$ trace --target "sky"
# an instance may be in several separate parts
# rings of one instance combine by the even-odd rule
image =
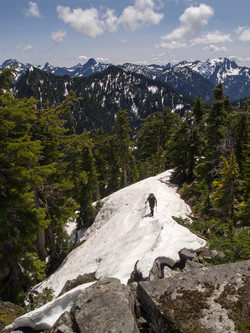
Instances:
[[[100,62],[116,64],[123,64],[127,62],[146,65],[153,64],[165,65],[169,62],[173,64],[183,60],[192,61],[226,57],[235,61],[238,65],[250,67],[250,0],[206,0],[202,1],[190,0],[84,0],[1,0],[0,15],[0,26],[1,30],[0,41],[0,63],[12,58],[22,62],[41,66],[48,62],[54,66],[63,66],[70,67],[80,63],[84,64],[90,57]]]
[[[148,277],[155,260],[160,257],[172,259],[173,263],[180,260],[179,251],[183,249],[197,250],[205,246],[206,242],[175,221],[172,216],[187,218],[191,211],[189,206],[182,200],[177,192],[177,187],[169,183],[171,169],[156,176],[148,178],[120,190],[103,199],[103,205],[93,224],[78,241],[86,240],[71,252],[60,267],[50,276],[34,289],[41,293],[44,288],[52,288],[55,292],[55,296],[59,295],[66,282],[88,273],[94,273],[97,279],[112,277],[118,279],[126,285],[136,265],[143,278]],[[15,320],[15,327],[22,326],[32,326],[38,325],[40,329],[49,329],[64,311],[69,311],[76,299],[78,294],[85,286],[83,285],[39,309],[29,313]],[[151,216],[149,206],[145,202],[148,196],[153,191],[157,201],[154,217]]]

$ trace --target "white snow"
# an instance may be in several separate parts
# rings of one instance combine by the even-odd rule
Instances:
[[[154,94],[158,92],[158,87],[154,86],[150,86],[149,85],[148,90]]]
[[[92,282],[79,286],[57,298],[57,299],[46,304],[16,319],[15,319],[14,323],[5,328],[31,327],[35,330],[45,330],[50,329],[57,320],[63,312],[70,311],[73,306],[77,300],[78,296],[80,292],[88,287],[94,283]]]
[[[71,252],[56,272],[34,288],[40,292],[46,287],[54,289],[56,297],[59,294],[66,282],[86,273],[94,273],[97,279],[105,277],[117,277],[122,283],[126,284],[136,264],[138,270],[144,277],[148,276],[156,257],[167,257],[177,261],[179,260],[178,252],[184,248],[195,250],[205,245],[205,241],[193,234],[186,228],[175,222],[173,216],[186,218],[191,213],[190,209],[180,197],[175,186],[169,182],[170,170],[154,177],[151,177],[122,189],[103,199],[103,206],[96,218],[94,223],[85,233],[80,241],[85,241]],[[40,310],[35,310],[32,315],[27,314],[15,320],[15,327],[22,326],[25,320],[31,320],[31,323],[25,322],[26,326],[35,325],[51,327],[65,308],[69,309],[73,304],[71,293],[79,292],[74,290],[64,295],[63,306],[56,303],[58,299],[53,302],[49,303],[49,309],[45,306]],[[149,207],[144,203],[151,192],[155,194],[158,204],[155,210],[155,217],[151,217]],[[68,296],[70,305],[66,305]]]

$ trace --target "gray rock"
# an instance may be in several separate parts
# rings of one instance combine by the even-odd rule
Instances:
[[[183,272],[187,272],[191,270],[196,269],[203,267],[204,266],[200,263],[195,261],[187,260],[185,264],[185,266],[183,270]]]
[[[53,333],[74,333],[74,325],[71,314],[67,311],[63,313],[53,326],[51,330],[48,332]]]
[[[83,284],[91,282],[96,281],[95,274],[95,272],[86,274],[82,275],[79,275],[76,279],[70,280],[67,281],[61,291],[58,296],[60,296],[78,286],[82,284]]]
[[[71,312],[74,318],[77,332],[84,333],[139,333],[134,314],[134,299],[129,287],[122,285],[118,279],[111,278],[107,278],[97,282],[82,292],[79,296],[78,300],[73,308]]]
[[[166,278],[173,277],[181,271],[178,271],[174,270],[167,266],[164,266],[163,269],[163,278]]]
[[[211,250],[208,249],[201,251],[200,256],[199,256],[201,260],[204,260],[208,262],[212,261],[215,258],[223,258],[225,256],[222,252],[215,250]]]
[[[232,333],[247,332],[250,325],[249,307],[250,297],[250,260],[243,262],[206,267],[192,270],[186,273],[179,273],[175,277],[153,281],[144,281],[139,283],[137,292],[139,301],[145,313],[145,318],[149,322],[153,332],[162,333],[182,332],[183,333],[199,332],[214,333]]]
[[[198,262],[199,262],[197,255],[198,254],[194,251],[189,249],[182,249],[179,253],[180,259],[182,264],[183,262],[184,266],[187,260]]]

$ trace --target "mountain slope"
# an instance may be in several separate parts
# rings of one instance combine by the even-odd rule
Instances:
[[[250,69],[246,67],[242,67],[238,66],[235,62],[230,60],[226,58],[220,58],[216,59],[202,61],[188,62],[184,61],[174,66],[174,68],[184,68],[188,67],[193,71],[200,74],[211,82],[215,86],[218,82],[222,82],[225,94],[229,96],[231,100],[237,100],[245,98],[250,96]]]
[[[218,58],[216,59],[210,59],[203,61],[198,60],[193,62],[183,61],[174,65],[169,64],[162,66],[153,64],[148,66],[144,65],[137,65],[128,63],[118,66],[127,72],[141,74],[148,78],[165,82],[169,84],[181,94],[183,94],[194,97],[200,92],[203,100],[212,103],[212,89],[221,81],[223,84],[225,95],[229,95],[230,100],[236,100],[243,99],[250,96],[250,68],[238,66],[235,62],[225,58]],[[78,64],[72,67],[55,67],[47,63],[43,66],[37,66],[40,70],[60,76],[67,75],[71,77],[85,77],[104,70],[108,68],[112,64],[107,64],[96,62],[92,57],[84,64]],[[14,59],[8,59],[0,67],[0,71],[7,67],[15,66],[17,70],[15,74],[15,80],[18,80],[23,73],[29,68],[34,67],[30,64],[23,64]]]
[[[111,132],[114,124],[116,114],[119,110],[126,109],[130,117],[133,130],[136,131],[141,119],[154,112],[163,110],[169,107],[174,111],[176,110],[180,113],[189,108],[193,99],[178,94],[172,87],[165,83],[149,79],[142,75],[126,72],[114,66],[110,66],[105,70],[83,78],[74,78],[67,76],[58,76],[33,68],[26,71],[16,83],[16,90],[15,97],[20,98],[34,96],[39,102],[37,107],[42,107],[43,103],[48,99],[51,105],[57,105],[68,96],[70,90],[73,90],[77,96],[82,98],[74,109],[72,114],[68,116],[69,127],[74,126],[77,133],[81,133],[84,129],[91,130],[95,130],[102,127],[105,132]]]
[[[180,93],[194,98],[200,93],[203,100],[209,103],[213,102],[212,101],[212,91],[215,85],[206,78],[205,78],[199,73],[194,71],[190,68],[188,66],[184,67],[172,67],[170,64],[166,66],[156,66],[152,65],[148,66],[144,66],[129,64],[125,64],[119,67],[128,72],[133,72],[138,74],[142,74],[149,78],[156,80],[167,83],[170,85]]]

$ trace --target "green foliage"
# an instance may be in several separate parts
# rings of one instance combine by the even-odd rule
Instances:
[[[116,147],[116,151],[118,163],[122,173],[121,177],[123,181],[122,182],[121,187],[126,186],[129,184],[131,176],[130,177],[131,172],[131,168],[132,154],[133,143],[130,138],[130,134],[131,130],[129,123],[129,119],[126,109],[118,111],[114,127],[113,129],[115,133],[114,138],[114,143]]]
[[[217,173],[217,168],[220,161],[221,155],[221,149],[227,128],[228,128],[228,104],[223,92],[223,87],[220,82],[215,88],[213,92],[214,96],[214,100],[212,105],[207,115],[206,120],[207,124],[205,128],[206,132],[206,151],[205,149],[206,162],[208,163],[209,167],[208,173],[204,175],[210,182]]]
[[[166,164],[170,164],[170,159],[167,153],[166,148],[166,144],[170,139],[172,134],[174,133],[179,122],[179,118],[178,114],[174,113],[169,109],[167,109],[162,112],[156,112],[150,115],[142,120],[142,124],[138,133],[138,150],[136,153],[137,158],[141,161],[138,169],[140,174],[140,178],[144,179],[143,178],[154,175],[161,172],[165,170]]]
[[[41,293],[34,291],[33,293],[31,302],[25,308],[27,312],[29,312],[53,300],[54,294],[54,290],[51,288],[47,288],[47,287],[43,289]]]
[[[250,255],[250,229],[248,228],[236,229],[234,226],[234,222],[230,219],[225,221],[217,219],[213,219],[209,222],[210,224],[211,232],[209,238],[210,247],[219,250],[223,252],[224,256],[218,259],[214,259],[214,264],[218,264],[239,261],[244,260],[248,260]]]
[[[36,253],[26,253],[24,258],[22,260],[22,266],[24,270],[24,272],[27,272],[27,274],[24,274],[24,278],[26,281],[25,285],[29,286],[33,286],[34,284],[39,282],[45,279],[46,277],[45,270],[46,266],[45,262],[39,259]]]
[[[203,136],[204,129],[204,125],[202,121],[204,112],[204,106],[201,100],[200,95],[198,95],[193,106],[191,111],[187,113],[184,120],[180,124],[176,131],[172,134],[171,138],[167,144],[167,149],[169,157],[175,168],[172,176],[172,180],[177,183],[190,182],[194,179],[195,175],[195,169],[197,165],[199,160],[199,156],[203,153],[204,147],[204,140]]]
[[[229,162],[226,158],[222,157],[223,165],[219,173],[222,179],[213,181],[213,185],[215,188],[213,195],[213,201],[215,208],[222,212],[222,215],[228,217],[233,218],[235,214],[234,215],[235,210],[239,208],[239,201],[237,195],[242,189],[242,182],[239,178],[240,176],[238,166],[234,152],[232,150]]]
[[[32,285],[45,278],[45,268],[44,259],[48,254],[52,260],[56,253],[53,248],[60,248],[64,242],[61,240],[65,238],[64,226],[68,218],[73,215],[76,205],[70,196],[70,191],[73,185],[67,181],[67,172],[62,149],[63,144],[62,137],[65,133],[61,116],[68,108],[67,99],[62,105],[52,109],[40,110],[36,108],[36,101],[32,98],[20,101],[12,97],[8,90],[0,94],[0,207],[1,211],[0,222],[1,231],[0,236],[0,286],[2,299],[17,302],[22,294]],[[5,80],[0,90],[9,82]]]
[[[99,98],[97,81],[92,88],[93,96],[84,90],[82,81],[76,79],[72,87],[83,92],[82,96],[87,100],[86,104],[71,91],[68,97],[63,99],[61,91],[65,92],[65,85],[58,87],[58,91],[46,90],[48,100],[37,101],[33,98],[20,100],[13,98],[9,88],[13,77],[11,69],[0,74],[0,257],[0,297],[5,300],[21,303],[29,288],[53,272],[67,255],[72,246],[65,231],[65,224],[69,218],[76,216],[79,228],[86,228],[91,225],[100,208],[100,199],[127,185],[174,167],[173,179],[180,184],[180,194],[193,209],[193,222],[175,218],[177,221],[208,240],[212,247],[217,248],[225,254],[222,262],[246,259],[249,255],[249,233],[250,209],[249,108],[247,100],[242,110],[233,109],[228,98],[224,96],[222,84],[218,84],[214,90],[214,102],[207,112],[199,94],[192,107],[182,118],[176,113],[169,109],[152,113],[151,104],[160,100],[152,94],[146,99],[145,116],[138,129],[139,120],[133,120],[126,110],[116,111],[116,115],[109,112],[104,124],[99,124],[105,129],[87,133],[83,125],[87,118],[90,126],[96,117],[100,123],[104,109],[97,109],[95,98]],[[44,296],[38,294],[32,308],[51,298],[51,291],[46,290]],[[77,127],[74,118],[76,109],[80,107],[84,120],[79,120]],[[50,82],[51,75],[27,72],[26,79],[34,74]],[[146,86],[142,83],[141,94],[134,98],[139,101],[146,93]],[[131,101],[124,98],[123,105],[130,107]],[[37,87],[31,88],[39,92],[41,83],[36,82]],[[108,97],[104,106],[109,110],[110,104]],[[109,89],[113,95],[113,90],[109,82]],[[113,129],[113,135],[105,133]],[[117,74],[113,68],[111,75]],[[34,94],[29,89],[30,97]]]

